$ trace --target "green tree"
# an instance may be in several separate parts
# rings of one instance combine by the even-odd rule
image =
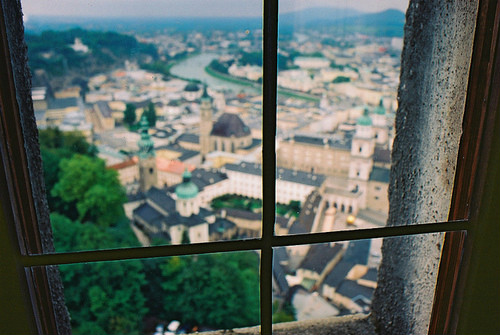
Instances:
[[[278,301],[273,302],[273,309],[272,322],[275,323],[288,322],[295,321],[296,319],[295,313],[296,315],[295,309],[291,303],[285,302],[284,303],[280,305]]]
[[[259,263],[258,254],[251,252],[231,253],[204,255],[189,257],[171,257],[167,262],[160,266],[163,277],[163,284],[165,315],[166,319],[176,319],[182,322],[197,325],[225,329],[256,325],[259,321]]]
[[[60,266],[61,277],[63,281],[66,304],[69,310],[74,334],[138,334],[143,317],[147,314],[146,300],[142,292],[143,287],[148,286],[141,261],[122,261],[79,264]],[[55,248],[59,252],[81,250],[92,250],[100,248],[114,248],[129,246],[127,239],[123,239],[123,235],[114,235],[112,229],[89,223],[83,224],[77,221],[73,221],[64,216],[53,212],[51,219],[54,235]]]
[[[181,244],[188,244],[192,243],[190,241],[189,234],[187,230],[184,230],[182,234],[181,240]]]
[[[39,130],[39,138],[43,167],[44,178],[46,187],[49,206],[52,211],[57,211],[65,214],[73,219],[77,218],[75,205],[73,204],[62,202],[60,198],[51,194],[52,189],[59,179],[59,174],[60,170],[59,165],[62,159],[66,158],[70,158],[75,154],[81,154],[91,157],[95,157],[97,151],[96,147],[86,142],[82,134],[78,132],[63,132],[56,128],[48,128],[43,130]]]
[[[338,76],[334,79],[333,79],[332,83],[344,83],[349,82],[352,80],[348,77],[344,76]]]
[[[126,103],[126,108],[124,112],[124,122],[130,126],[131,126],[135,123],[136,119],[136,108],[134,104],[132,104],[128,103],[127,105]]]
[[[63,159],[60,163],[59,181],[54,186],[51,193],[67,203],[75,203],[79,215],[78,218],[81,221],[90,221],[103,226],[109,226],[114,225],[124,216],[123,203],[126,201],[124,189],[119,182],[117,172],[106,168],[103,160],[77,154],[68,159]]]
[[[148,121],[149,127],[155,127],[157,119],[156,110],[154,105],[151,101],[148,105],[148,106],[143,112],[146,117],[147,121]]]

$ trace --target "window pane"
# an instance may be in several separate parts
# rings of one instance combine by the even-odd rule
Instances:
[[[49,206],[53,216],[56,245],[62,240],[80,239],[66,235],[92,229],[115,242],[107,244],[98,240],[87,244],[64,243],[63,251],[171,243],[202,242],[260,236],[261,180],[262,41],[261,2],[257,1],[246,7],[231,1],[213,3],[157,3],[153,6],[139,1],[90,2],[78,1],[71,4],[54,0],[49,7],[29,0],[23,2],[30,65],[33,75],[33,99],[39,133]],[[88,223],[97,227],[80,227]],[[69,229],[69,221],[75,224]]]
[[[273,282],[274,313],[273,322],[278,323],[293,320],[300,321],[352,314],[369,314],[372,308],[373,294],[377,285],[407,287],[409,283],[382,283],[378,277],[378,272],[382,259],[381,250],[383,239],[370,239],[364,240],[279,247],[274,249]],[[388,238],[386,243],[397,241],[396,245],[403,246],[421,242],[421,238],[432,235],[439,238],[439,234],[428,234],[411,236]],[[418,273],[424,278],[428,277],[433,281],[418,284],[435,286],[436,272],[426,265],[413,264],[413,272]],[[392,268],[402,261],[397,258],[407,257],[404,251],[400,256],[395,255],[386,261],[385,268]],[[442,243],[438,243],[437,257],[434,266],[439,265],[439,251]],[[427,270],[431,273],[421,274]]]
[[[59,266],[64,286],[65,301],[71,315],[73,334],[153,334],[158,327],[163,326],[164,330],[177,324],[177,333],[185,332],[254,326],[259,324],[259,252],[244,252],[136,260],[76,264]]]
[[[388,218],[389,202],[389,182],[393,142],[396,135],[395,123],[403,41],[403,29],[408,1],[397,1],[382,5],[369,1],[353,4],[345,2],[345,8],[315,8],[300,1],[291,1],[280,7],[279,28],[278,86],[277,178],[276,183],[277,218],[275,231],[279,234],[309,233],[385,226]],[[447,158],[452,150],[440,149],[452,142],[458,144],[459,137],[444,132],[417,140],[423,129],[411,129],[420,133],[415,135],[415,143],[400,143],[398,160],[418,155],[414,151],[426,152],[426,156],[420,154],[422,160],[442,160],[426,172],[425,183],[417,179],[423,168],[407,177],[405,182],[421,193],[414,206],[420,206],[424,197],[434,191],[439,198],[439,187],[431,188],[429,184],[446,185],[441,192],[451,195],[452,178],[448,172],[455,170],[455,161]],[[445,221],[448,215],[446,209],[435,216],[406,218],[403,224]],[[404,121],[400,121],[400,131],[410,132],[404,126]],[[430,214],[433,204],[430,200],[426,205]],[[432,119],[435,115],[420,117]],[[454,110],[458,117],[462,111]]]

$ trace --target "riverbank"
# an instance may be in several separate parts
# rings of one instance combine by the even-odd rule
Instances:
[[[218,79],[223,80],[237,84],[252,87],[261,91],[262,91],[262,84],[246,79],[240,78],[235,77],[218,71],[213,68],[210,64],[205,67],[205,72],[210,75]],[[278,88],[278,95],[284,96],[286,97],[300,99],[308,101],[317,102],[320,100],[320,97],[305,93],[291,90],[282,88]]]

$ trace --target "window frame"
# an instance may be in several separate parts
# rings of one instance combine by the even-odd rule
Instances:
[[[480,3],[464,120],[465,130],[461,143],[449,220],[445,222],[347,231],[281,236],[274,236],[276,155],[275,151],[277,82],[278,0],[263,1],[263,79],[263,164],[267,168],[263,170],[263,226],[261,238],[237,241],[227,241],[193,244],[62,253],[53,255],[52,237],[41,234],[40,226],[50,227],[43,183],[40,174],[41,160],[39,151],[33,150],[36,131],[30,93],[28,89],[29,77],[25,60],[25,50],[18,50],[23,43],[20,4],[1,0],[0,27],[0,77],[8,79],[0,81],[0,151],[3,161],[0,177],[7,187],[0,190],[4,212],[2,221],[10,230],[6,235],[13,261],[13,273],[19,275],[21,290],[28,293],[20,298],[25,307],[27,327],[40,333],[59,333],[52,296],[54,279],[45,266],[74,263],[118,260],[250,250],[261,250],[261,333],[268,334],[272,333],[272,269],[273,247],[430,233],[448,231],[442,256],[430,333],[445,333],[456,328],[458,311],[453,299],[460,301],[465,283],[460,271],[467,271],[466,259],[471,256],[472,248],[466,244],[466,234],[460,231],[472,231],[471,224],[479,214],[488,166],[479,166],[478,161],[488,159],[493,135],[498,136],[491,128],[498,123],[497,103],[492,92],[500,69],[500,56],[491,50],[498,48],[499,5],[492,0],[484,0]],[[465,250],[464,257],[460,257],[456,250]],[[488,75],[484,81],[485,68]]]

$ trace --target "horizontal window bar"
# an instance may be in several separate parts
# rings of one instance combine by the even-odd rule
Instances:
[[[262,249],[262,243],[261,239],[249,239],[251,240],[228,241],[222,241],[206,243],[200,243],[143,247],[114,249],[48,254],[41,255],[23,256],[22,260],[23,266],[41,266],[66,264],[105,261],[109,261],[163,257],[189,255],[223,252],[238,251],[258,250]]]
[[[249,239],[251,240],[225,241],[178,245],[172,245],[148,247],[127,248],[51,254],[23,256],[21,261],[25,267],[104,261],[110,261],[147,258],[202,254],[209,253],[257,250],[262,250],[265,246],[261,239]],[[468,230],[471,223],[467,220],[399,226],[319,233],[278,236],[272,236],[272,247],[342,241],[400,236],[441,232]]]
[[[398,226],[374,228],[340,231],[317,233],[289,235],[277,236],[273,237],[273,246],[278,246],[299,245],[317,243],[335,242],[377,238],[392,237],[432,233],[452,231],[460,231],[469,229],[470,224],[468,220],[455,221]]]

